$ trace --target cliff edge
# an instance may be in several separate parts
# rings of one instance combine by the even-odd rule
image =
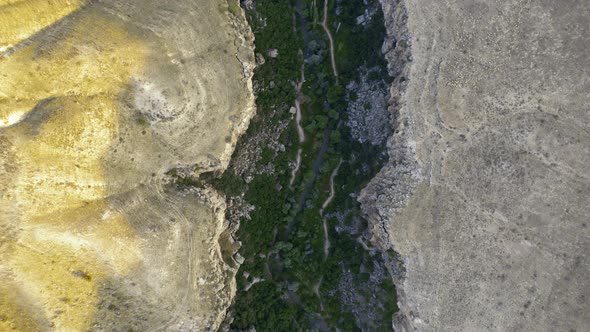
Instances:
[[[590,4],[584,2],[518,1],[448,1],[382,0],[389,37],[384,46],[394,80],[390,103],[394,133],[388,140],[390,161],[361,194],[360,198],[373,230],[373,242],[383,250],[394,249],[399,255],[399,267],[394,269],[400,308],[393,322],[397,331],[581,331],[590,328],[589,258],[590,172],[587,167],[590,161],[590,101],[588,97],[590,65],[587,49],[590,44]]]
[[[245,131],[255,111],[251,78],[254,64],[253,37],[237,1],[180,1],[112,0],[0,1],[0,258],[0,331],[210,331],[218,328],[234,295],[237,264],[227,257],[229,249],[219,240],[226,228],[224,198],[192,179],[203,173],[226,169],[239,135]]]

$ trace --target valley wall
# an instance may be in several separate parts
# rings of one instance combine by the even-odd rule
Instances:
[[[590,205],[590,141],[589,58],[586,53],[590,42],[589,5],[584,2],[530,1],[399,1],[383,0],[382,4],[389,36],[384,45],[390,71],[395,77],[391,92],[390,109],[394,131],[388,142],[390,161],[364,190],[359,198],[373,230],[373,242],[383,250],[397,251],[397,262],[391,265],[395,275],[400,311],[395,315],[394,324],[397,331],[583,331],[590,326],[589,284],[588,280],[590,239],[587,225]]]
[[[254,62],[253,37],[240,11],[231,11],[226,1],[60,1],[50,2],[21,0],[0,2],[0,118],[0,330],[55,331],[200,331],[217,329],[235,292],[236,263],[223,256],[218,238],[225,229],[225,200],[211,189],[179,185],[179,179],[226,168],[238,138],[255,112],[251,78]],[[172,169],[181,176],[171,177]]]

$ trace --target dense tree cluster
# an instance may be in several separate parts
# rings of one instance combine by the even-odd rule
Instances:
[[[237,277],[238,293],[230,311],[234,318],[230,328],[237,330],[255,327],[257,331],[291,331],[295,329],[310,330],[320,318],[329,326],[348,331],[359,330],[350,308],[342,303],[339,287],[344,271],[350,270],[359,289],[368,282],[373,264],[382,258],[369,255],[356,240],[358,234],[338,233],[333,226],[339,221],[334,216],[328,218],[331,245],[329,257],[324,256],[323,220],[319,213],[322,203],[328,197],[330,172],[344,159],[335,181],[336,195],[324,215],[334,211],[347,211],[346,224],[361,219],[360,204],[349,194],[357,192],[379,169],[384,161],[383,147],[363,145],[353,140],[344,123],[347,105],[344,86],[357,77],[359,68],[366,66],[385,66],[379,50],[385,34],[380,10],[373,17],[372,22],[364,26],[356,25],[356,17],[364,12],[363,0],[342,1],[338,17],[332,1],[330,5],[330,18],[341,25],[336,34],[336,61],[342,74],[338,85],[332,75],[329,56],[316,63],[306,63],[306,81],[302,90],[306,100],[302,105],[303,125],[307,139],[299,146],[294,125],[283,133],[281,139],[286,148],[284,152],[278,153],[264,146],[258,167],[273,162],[276,170],[274,175],[257,175],[248,183],[233,172],[231,167],[219,178],[213,181],[214,185],[228,196],[237,195],[244,191],[246,201],[256,207],[249,220],[243,220],[237,234],[242,244],[240,254],[245,258]],[[265,55],[265,63],[257,68],[253,79],[257,88],[257,113],[248,130],[237,145],[235,155],[256,132],[291,117],[289,112],[276,112],[289,109],[296,97],[294,85],[300,78],[300,69],[305,57],[326,47],[325,34],[317,22],[321,14],[323,2],[315,0],[285,1],[257,0],[255,10],[247,11],[247,16],[256,37],[255,44],[257,52]],[[382,321],[384,329],[390,329],[391,315],[396,308],[393,285],[388,278],[380,285],[384,304]],[[289,161],[294,160],[299,147],[303,150],[301,167],[293,186],[289,186],[291,171]],[[267,57],[268,49],[278,49],[278,57]],[[305,20],[308,31],[302,32],[301,20]],[[253,284],[254,276],[265,280]],[[384,71],[376,80],[386,79]],[[317,293],[313,290],[322,278]],[[374,1],[369,5],[378,8],[378,3]]]

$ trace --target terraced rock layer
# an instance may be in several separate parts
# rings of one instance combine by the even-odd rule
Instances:
[[[0,330],[42,331],[105,330],[211,330],[217,327],[234,292],[235,264],[223,260],[217,238],[224,229],[223,218],[225,203],[211,190],[178,190],[164,173],[175,167],[184,167],[194,174],[226,168],[238,135],[244,130],[254,110],[250,76],[254,62],[251,48],[252,36],[239,12],[228,14],[228,4],[211,1],[71,1],[0,0],[0,258]]]
[[[382,0],[389,37],[384,46],[390,65],[390,72],[395,76],[390,109],[395,116],[395,132],[389,141],[390,162],[362,193],[361,200],[372,224],[375,243],[385,250],[392,248],[398,252],[405,269],[400,270],[396,281],[400,308],[394,324],[398,331],[583,331],[590,329],[590,274],[588,217],[590,213],[590,98],[590,59],[586,50],[590,44],[590,4],[585,1],[488,1],[454,0],[448,1]]]

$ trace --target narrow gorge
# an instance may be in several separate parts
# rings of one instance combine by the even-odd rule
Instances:
[[[340,2],[309,0],[278,2],[261,0],[241,2],[255,37],[257,66],[253,78],[256,97],[257,113],[247,131],[240,139],[228,168],[224,173],[213,173],[199,179],[225,194],[228,204],[227,217],[234,240],[241,244],[235,256],[241,264],[236,278],[237,292],[222,329],[229,330],[285,331],[290,330],[391,330],[392,315],[396,310],[396,297],[390,271],[385,264],[392,253],[382,252],[370,244],[370,233],[356,197],[364,184],[371,179],[386,161],[385,140],[390,131],[387,106],[389,77],[381,48],[386,34],[380,3],[357,1]]]

